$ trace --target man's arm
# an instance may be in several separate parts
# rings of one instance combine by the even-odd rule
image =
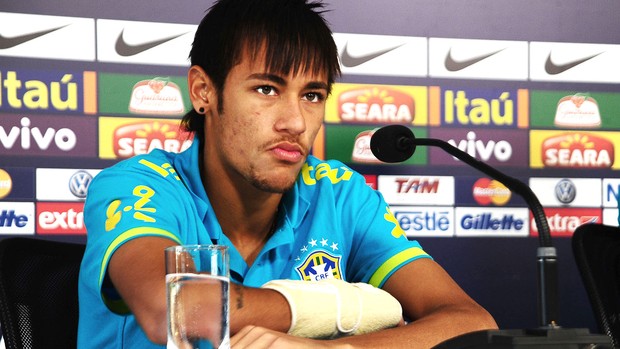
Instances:
[[[345,337],[332,341],[318,341],[293,337],[255,326],[247,327],[231,340],[235,348],[316,348],[321,347],[342,348],[430,348],[445,340],[467,332],[486,329],[496,329],[497,325],[489,313],[470,298],[437,263],[429,259],[420,259],[403,266],[388,279],[383,288],[399,300],[403,308],[404,316],[414,320],[407,325],[383,330],[363,335]]]
[[[155,343],[165,344],[167,339],[165,268],[164,248],[177,244],[173,241],[165,238],[155,237],[140,237],[125,243],[117,249],[111,258],[108,269],[108,273],[114,286],[137,320],[149,339]],[[235,333],[246,325],[251,324],[259,324],[271,329],[286,332],[290,326],[290,309],[284,297],[274,290],[249,288],[231,283],[230,293],[231,325],[231,334]]]

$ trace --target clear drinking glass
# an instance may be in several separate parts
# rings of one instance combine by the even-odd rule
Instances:
[[[229,337],[229,266],[228,247],[219,245],[184,245],[170,247],[165,250],[166,270],[168,334],[167,345],[168,349],[198,348],[203,349],[223,349],[230,348]]]

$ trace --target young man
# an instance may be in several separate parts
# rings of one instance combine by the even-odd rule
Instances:
[[[426,348],[458,334],[497,326],[490,315],[466,295],[415,241],[408,241],[380,194],[367,186],[362,176],[336,161],[321,161],[308,154],[324,118],[325,100],[339,71],[337,50],[325,21],[321,18],[322,5],[301,0],[220,0],[213,6],[198,27],[191,53],[192,66],[187,75],[193,109],[182,122],[196,136],[192,147],[179,155],[160,151],[126,160],[100,173],[92,183],[85,207],[88,241],[80,277],[80,313],[79,346],[97,348],[121,345],[125,348],[158,348],[166,342],[166,304],[163,248],[180,244],[220,244],[230,246],[231,286],[231,342],[234,348],[315,348],[319,347]],[[341,335],[346,332],[314,332],[324,324],[332,326],[337,309],[323,311],[329,318],[321,317],[312,307],[322,307],[322,299],[302,290],[305,286],[352,288],[352,283],[367,283],[386,291],[387,298],[396,299],[408,324],[381,326],[358,335]],[[288,282],[300,288],[301,296],[291,296]],[[319,340],[302,337],[340,337],[333,340]],[[333,282],[308,283],[327,278]],[[377,319],[385,316],[378,306]]]

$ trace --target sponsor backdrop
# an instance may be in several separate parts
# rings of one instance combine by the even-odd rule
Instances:
[[[586,223],[618,224],[618,194],[620,190],[620,34],[619,1],[603,0],[585,5],[579,1],[463,1],[403,0],[382,1],[334,0],[326,16],[332,25],[344,73],[327,104],[324,127],[313,149],[317,157],[338,159],[365,175],[369,185],[382,192],[406,233],[420,242],[474,298],[490,310],[503,328],[521,328],[537,326],[535,252],[538,230],[522,198],[438,149],[421,149],[403,164],[381,165],[368,149],[374,128],[389,124],[408,125],[418,137],[437,137],[529,184],[544,205],[560,258],[560,326],[597,328],[570,250],[570,237],[577,226]],[[211,1],[49,1],[21,0],[0,4],[0,237],[19,236],[85,242],[87,234],[83,222],[83,205],[91,179],[102,169],[118,161],[157,148],[180,152],[193,142],[178,126],[179,119],[190,106],[186,84],[187,56],[196,26]]]

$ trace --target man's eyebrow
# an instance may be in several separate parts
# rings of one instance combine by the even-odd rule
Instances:
[[[271,81],[280,85],[285,85],[287,84],[286,80],[282,77],[276,74],[268,73],[256,73],[249,76],[248,75],[248,79],[252,79],[265,80]],[[328,90],[328,84],[324,82],[320,81],[312,81],[305,85],[307,89],[321,89]]]
[[[254,73],[256,74],[252,74],[247,78],[249,79],[268,80],[281,85],[286,85],[286,83],[285,79],[280,76],[275,74],[265,73]]]
[[[321,89],[328,90],[328,84],[323,82],[317,81],[315,82],[311,82],[306,85],[307,88],[310,89]]]

